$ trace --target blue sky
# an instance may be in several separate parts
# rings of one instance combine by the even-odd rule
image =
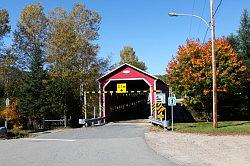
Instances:
[[[46,13],[52,10],[56,7],[61,7],[71,10],[73,2],[82,2],[86,4],[87,8],[98,12],[102,17],[102,21],[100,29],[100,36],[97,42],[100,46],[99,56],[103,57],[110,56],[112,63],[117,63],[119,60],[119,51],[125,46],[130,46],[134,48],[139,59],[140,60],[145,62],[148,68],[148,72],[155,74],[165,74],[165,69],[172,56],[175,56],[179,45],[185,44],[186,39],[195,39],[199,38],[203,41],[207,27],[203,22],[196,18],[190,17],[170,17],[166,14],[170,12],[183,13],[192,13],[201,16],[209,22],[210,18],[209,11],[209,0],[87,0],[83,1],[69,0],[1,0],[0,4],[0,8],[4,8],[8,10],[10,14],[12,30],[14,29],[20,13],[24,6],[31,3],[39,2],[44,6]],[[242,12],[245,7],[250,13],[250,4],[249,0],[223,0],[221,5],[216,15],[216,28],[215,26],[216,37],[225,36],[229,35],[231,33],[235,33],[239,26],[240,17]],[[215,0],[215,8],[219,4],[220,0]],[[206,41],[210,38],[210,32],[207,33]],[[10,39],[6,39],[6,43],[10,43]]]

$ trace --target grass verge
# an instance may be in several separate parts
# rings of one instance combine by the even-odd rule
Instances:
[[[192,133],[210,134],[215,135],[224,135],[228,134],[237,135],[250,135],[250,121],[227,121],[223,122],[218,122],[218,128],[213,128],[213,126],[212,122],[205,122],[187,123],[178,123],[174,124],[174,129],[179,132]]]
[[[6,135],[4,135],[0,136],[0,139],[15,139],[20,138],[29,137],[30,133],[30,132],[26,130],[12,129],[13,130],[8,130]]]
[[[30,135],[30,132],[25,130],[13,129],[12,130],[8,130],[7,134],[7,138],[10,139],[22,138],[27,137]]]

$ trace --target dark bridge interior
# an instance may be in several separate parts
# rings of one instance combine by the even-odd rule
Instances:
[[[127,91],[135,91],[134,93],[120,93],[106,94],[106,105],[106,113],[107,121],[119,121],[124,120],[139,119],[148,118],[149,115],[150,117],[150,108],[149,93],[137,93],[136,91],[141,90],[148,90],[150,89],[148,85],[144,80],[125,80],[123,81],[111,81],[107,86],[105,90],[108,91],[116,91],[118,82],[119,83],[126,83]]]

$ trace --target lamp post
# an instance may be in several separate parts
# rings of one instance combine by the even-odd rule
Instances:
[[[216,63],[215,50],[214,52],[215,47],[214,46],[215,34],[214,27],[215,29],[214,16],[214,11],[213,13],[214,8],[214,4],[213,0],[210,0],[210,13],[211,21],[210,26],[207,21],[201,17],[193,14],[186,14],[168,13],[168,15],[172,17],[183,16],[188,16],[195,17],[203,21],[211,31],[211,37],[212,61],[212,70],[213,88],[213,127],[216,128],[218,127],[217,116],[217,93],[216,76]]]
[[[188,16],[195,17],[202,20],[207,26],[209,29],[210,27],[210,26],[207,22],[206,20],[201,17],[197,15],[192,14],[188,14],[184,13],[186,14],[172,13],[168,13],[168,15],[172,17],[183,16]]]

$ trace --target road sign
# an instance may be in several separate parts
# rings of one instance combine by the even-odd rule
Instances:
[[[126,93],[127,92],[126,89],[126,83],[121,83],[117,84],[117,89],[116,93]]]
[[[164,115],[163,114],[159,114],[158,117],[158,118],[163,119],[164,117]]]
[[[176,106],[176,97],[168,97],[168,106]]]
[[[165,103],[165,98],[166,94],[164,93],[157,93],[156,96],[156,103],[160,103],[165,104],[166,102]]]
[[[79,119],[79,124],[85,124],[85,119]]]

